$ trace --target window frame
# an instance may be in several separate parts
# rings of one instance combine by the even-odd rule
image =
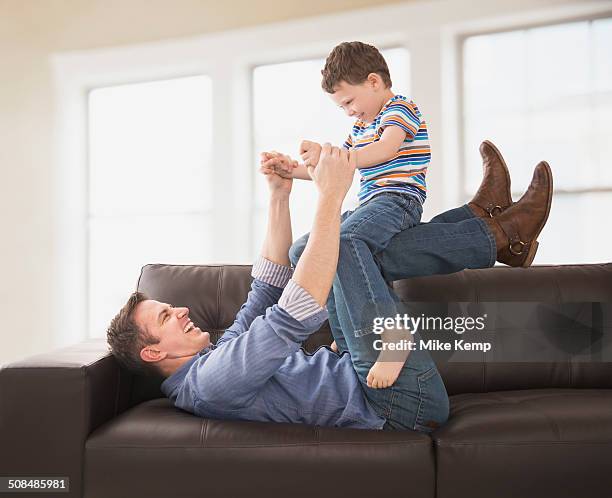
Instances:
[[[464,80],[465,72],[464,47],[467,39],[476,36],[510,33],[518,31],[556,26],[579,22],[590,22],[605,19],[612,19],[612,11],[604,11],[591,14],[579,15],[567,18],[546,21],[542,20],[492,29],[465,31],[457,36],[457,65],[459,69],[457,80],[458,95],[457,112],[459,120],[457,124],[457,140],[462,145],[459,157],[460,166],[459,171],[459,194],[462,199],[469,199],[473,194],[466,189],[467,175],[467,166],[465,162],[465,103]],[[601,187],[562,189],[553,186],[554,195],[568,195],[612,192],[612,187]],[[512,195],[519,195],[523,192],[513,191]]]
[[[357,30],[362,40],[382,47],[391,44],[405,46],[411,54],[411,90],[426,114],[432,134],[431,141],[434,152],[428,182],[434,194],[426,202],[424,218],[458,204],[462,199],[463,182],[457,181],[462,169],[463,150],[459,141],[458,126],[461,122],[460,101],[457,84],[460,80],[460,37],[503,29],[511,30],[530,25],[565,22],[597,15],[607,17],[611,10],[609,3],[553,0],[536,0],[518,13],[512,0],[501,0],[493,5],[487,0],[443,0],[439,2],[413,2],[380,6],[196,36],[132,45],[54,54],[50,58],[55,100],[55,136],[57,143],[53,184],[54,251],[51,332],[57,346],[74,343],[87,337],[87,282],[86,278],[88,179],[82,164],[87,164],[87,92],[90,88],[204,74],[212,77],[213,99],[212,203],[214,212],[213,262],[247,263],[253,228],[251,222],[245,231],[227,229],[250,219],[251,195],[255,171],[251,164],[253,155],[252,122],[251,68],[256,65],[319,57],[339,42],[355,38]],[[232,122],[245,123],[239,137]],[[419,19],[418,27],[406,20]]]

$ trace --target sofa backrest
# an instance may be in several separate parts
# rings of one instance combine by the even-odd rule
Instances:
[[[483,302],[506,301],[538,301],[551,303],[585,302],[612,302],[612,264],[600,265],[540,266],[527,269],[500,267],[478,270],[467,270],[453,274],[414,278],[393,283],[397,294],[406,302]],[[180,265],[152,264],[143,267],[137,288],[152,298],[179,306],[189,306],[191,318],[197,326],[210,332],[213,343],[233,321],[236,313],[246,298],[251,282],[249,265]],[[484,352],[480,361],[460,362],[445,362],[444,355],[433,352],[433,356],[445,381],[449,394],[549,387],[612,388],[612,362],[586,363],[567,361],[557,361],[545,363],[489,363]],[[161,395],[158,381],[134,378],[130,405]],[[332,341],[327,323],[303,345],[309,352]]]
[[[487,269],[467,270],[453,274],[414,278],[395,282],[393,287],[404,302],[432,302],[436,301],[457,302],[537,302],[557,304],[561,310],[564,303],[604,303],[605,316],[601,319],[609,341],[612,326],[609,306],[612,302],[612,264],[592,264],[588,265],[537,266],[526,269],[501,266]],[[612,361],[581,361],[571,356],[548,362],[504,362],[492,361],[483,353],[479,362],[448,362],[438,361],[445,355],[435,352],[431,354],[436,362],[450,394],[470,392],[485,392],[520,389],[553,388],[612,388]],[[517,330],[515,336],[519,337],[522,331]]]

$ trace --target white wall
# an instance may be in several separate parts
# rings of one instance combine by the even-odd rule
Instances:
[[[2,317],[0,328],[0,364],[28,355],[49,350],[70,341],[70,336],[51,324],[66,317],[55,317],[54,300],[61,291],[56,285],[54,265],[57,257],[67,255],[58,225],[55,206],[64,200],[56,189],[58,136],[56,130],[58,105],[51,61],[51,54],[197,36],[207,33],[342,11],[352,8],[393,3],[393,0],[285,0],[234,0],[227,2],[212,0],[43,0],[0,0],[0,228],[1,232],[0,259],[3,263],[0,275],[0,310]],[[77,303],[69,314],[80,314]],[[75,296],[65,296],[69,302]]]
[[[243,69],[252,63],[323,53],[345,34],[353,36],[357,25],[365,38],[381,40],[401,38],[411,50],[412,66],[426,69],[427,76],[413,79],[412,89],[416,100],[427,112],[438,163],[429,177],[432,192],[441,192],[428,200],[428,215],[456,201],[457,192],[452,187],[455,172],[447,158],[457,157],[459,145],[450,133],[444,134],[444,128],[458,122],[450,110],[454,109],[455,92],[439,83],[455,76],[453,45],[459,32],[571,18],[585,9],[611,8],[611,2],[581,2],[562,0],[436,1],[394,5],[359,12],[347,11],[348,5],[359,6],[392,3],[367,1],[253,2],[141,1],[23,2],[17,0],[0,2],[0,58],[3,62],[3,75],[0,90],[0,135],[0,167],[3,173],[0,188],[3,242],[0,249],[4,265],[0,290],[2,325],[0,329],[0,363],[79,340],[85,334],[83,310],[83,250],[79,225],[82,221],[84,196],[77,177],[66,183],[66,173],[84,171],[83,154],[78,145],[84,134],[82,109],[74,94],[106,77],[110,82],[124,76],[133,80],[143,76],[131,62],[144,60],[149,75],[161,74],[169,69],[162,61],[178,54],[175,70],[189,72],[202,67],[199,61],[203,49],[222,62],[209,68],[228,83],[225,99],[245,88],[245,81],[222,61],[222,54],[244,53]],[[230,117],[219,124],[220,140],[230,147],[233,141]],[[235,165],[249,158],[249,151],[238,151],[233,160]],[[325,17],[296,21],[289,19],[328,13]],[[199,35],[226,29],[235,31],[213,35]],[[116,47],[135,44],[141,45],[121,51]],[[112,71],[102,75],[103,60]],[[88,70],[83,61],[95,61]],[[406,22],[398,27],[397,19],[406,18]],[[275,25],[245,28],[271,22]],[[88,51],[113,45],[113,49]],[[216,104],[222,109],[223,97]]]

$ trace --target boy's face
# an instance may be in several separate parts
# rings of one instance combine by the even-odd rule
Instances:
[[[379,75],[375,74],[370,74],[367,80],[360,84],[354,85],[342,81],[334,88],[335,92],[331,96],[332,100],[349,116],[368,123],[373,121],[380,111],[382,107],[387,100],[385,90],[387,90]]]

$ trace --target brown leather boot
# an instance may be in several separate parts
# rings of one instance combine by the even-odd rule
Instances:
[[[512,204],[510,188],[510,178],[507,166],[500,152],[491,141],[485,140],[480,146],[480,151],[483,161],[483,180],[475,196],[468,204],[470,208],[476,216],[485,218],[499,215]]]
[[[517,202],[493,219],[484,219],[495,237],[497,248],[497,261],[513,267],[527,267],[531,265],[537,251],[538,245],[537,239],[548,218],[551,206],[553,187],[552,173],[549,164],[543,161],[536,166],[530,186],[523,196]]]

